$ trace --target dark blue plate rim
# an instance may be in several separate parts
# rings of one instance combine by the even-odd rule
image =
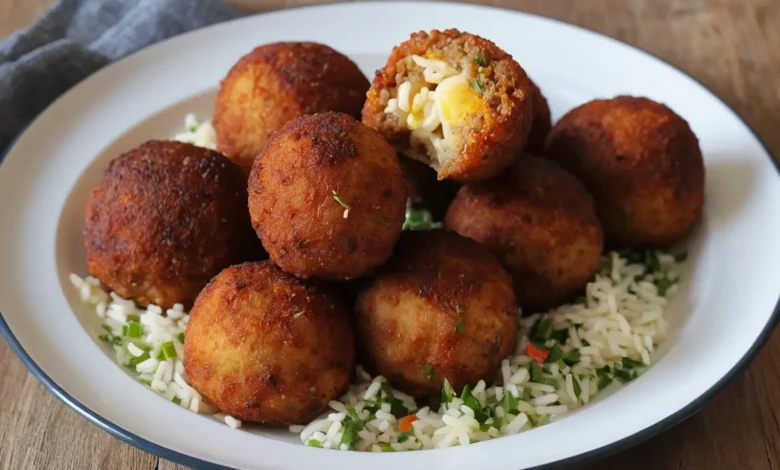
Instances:
[[[605,458],[636,445],[678,424],[693,414],[719,392],[745,369],[766,343],[780,319],[780,297],[769,320],[753,344],[732,369],[710,388],[686,406],[655,424],[610,444],[549,464],[533,467],[528,470],[539,470],[571,466]],[[129,432],[104,418],[75,399],[58,385],[35,363],[16,338],[0,312],[0,332],[12,350],[35,378],[54,396],[102,430],[117,438],[142,450],[176,463],[203,470],[236,470],[236,469],[200,459],[163,447]],[[599,32],[558,19],[520,11],[496,7],[472,5],[476,7],[529,15],[566,25],[624,45],[644,55],[652,58],[676,70],[696,83],[727,108],[740,120],[760,144],[780,176],[780,162],[754,129],[732,106],[697,79],[658,56],[633,45]],[[0,155],[0,165],[18,139],[26,131],[26,127]],[[295,7],[290,9],[320,8],[324,5]],[[35,122],[46,110],[36,116]],[[346,3],[346,1],[339,1],[334,4]]]

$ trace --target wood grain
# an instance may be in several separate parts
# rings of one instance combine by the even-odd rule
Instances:
[[[481,0],[473,2],[521,10],[559,19],[595,30],[637,46],[659,56],[690,74],[725,99],[757,130],[774,154],[780,155],[780,7],[778,0]],[[748,370],[729,385],[699,412],[678,426],[631,449],[585,467],[590,470],[657,469],[703,470],[716,469],[780,469],[780,332],[775,332]],[[0,343],[0,469],[94,469],[171,470],[184,468],[136,449],[104,433],[59,402],[39,385],[4,343]],[[0,38],[31,22],[50,4],[52,0],[3,0],[0,4]],[[262,11],[324,2],[314,0],[233,0],[234,4],[247,11]]]

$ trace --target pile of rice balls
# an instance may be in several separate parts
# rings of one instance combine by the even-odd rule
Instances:
[[[517,334],[525,316],[577,300],[598,271],[605,250],[666,249],[692,231],[704,204],[704,164],[697,140],[687,122],[664,105],[643,97],[621,96],[590,101],[568,112],[554,126],[544,94],[512,56],[487,39],[452,29],[417,33],[394,49],[371,83],[348,57],[323,44],[284,42],[260,46],[239,60],[221,82],[212,117],[217,149],[164,140],[148,141],[113,160],[89,198],[83,232],[89,271],[104,289],[143,308],[191,313],[177,344],[184,343],[175,370],[206,401],[234,419],[271,425],[308,425],[348,390],[357,373],[382,377],[402,398],[388,401],[388,414],[397,401],[441,399],[443,391],[459,396],[493,381],[519,342],[532,344]],[[376,384],[372,397],[392,394]]]

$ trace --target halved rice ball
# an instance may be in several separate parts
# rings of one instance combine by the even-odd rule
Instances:
[[[445,31],[419,32],[394,49],[386,65],[375,76],[362,112],[364,123],[380,132],[403,154],[428,164],[438,172],[438,178],[465,181],[484,180],[499,173],[508,166],[526,143],[532,120],[531,86],[525,72],[513,58],[489,40],[450,28]]]

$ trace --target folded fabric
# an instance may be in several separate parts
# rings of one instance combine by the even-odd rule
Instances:
[[[32,25],[15,33],[0,43],[0,158],[17,134],[56,98],[92,73],[109,63],[154,43],[194,29],[241,16],[239,11],[219,0],[60,0]]]

